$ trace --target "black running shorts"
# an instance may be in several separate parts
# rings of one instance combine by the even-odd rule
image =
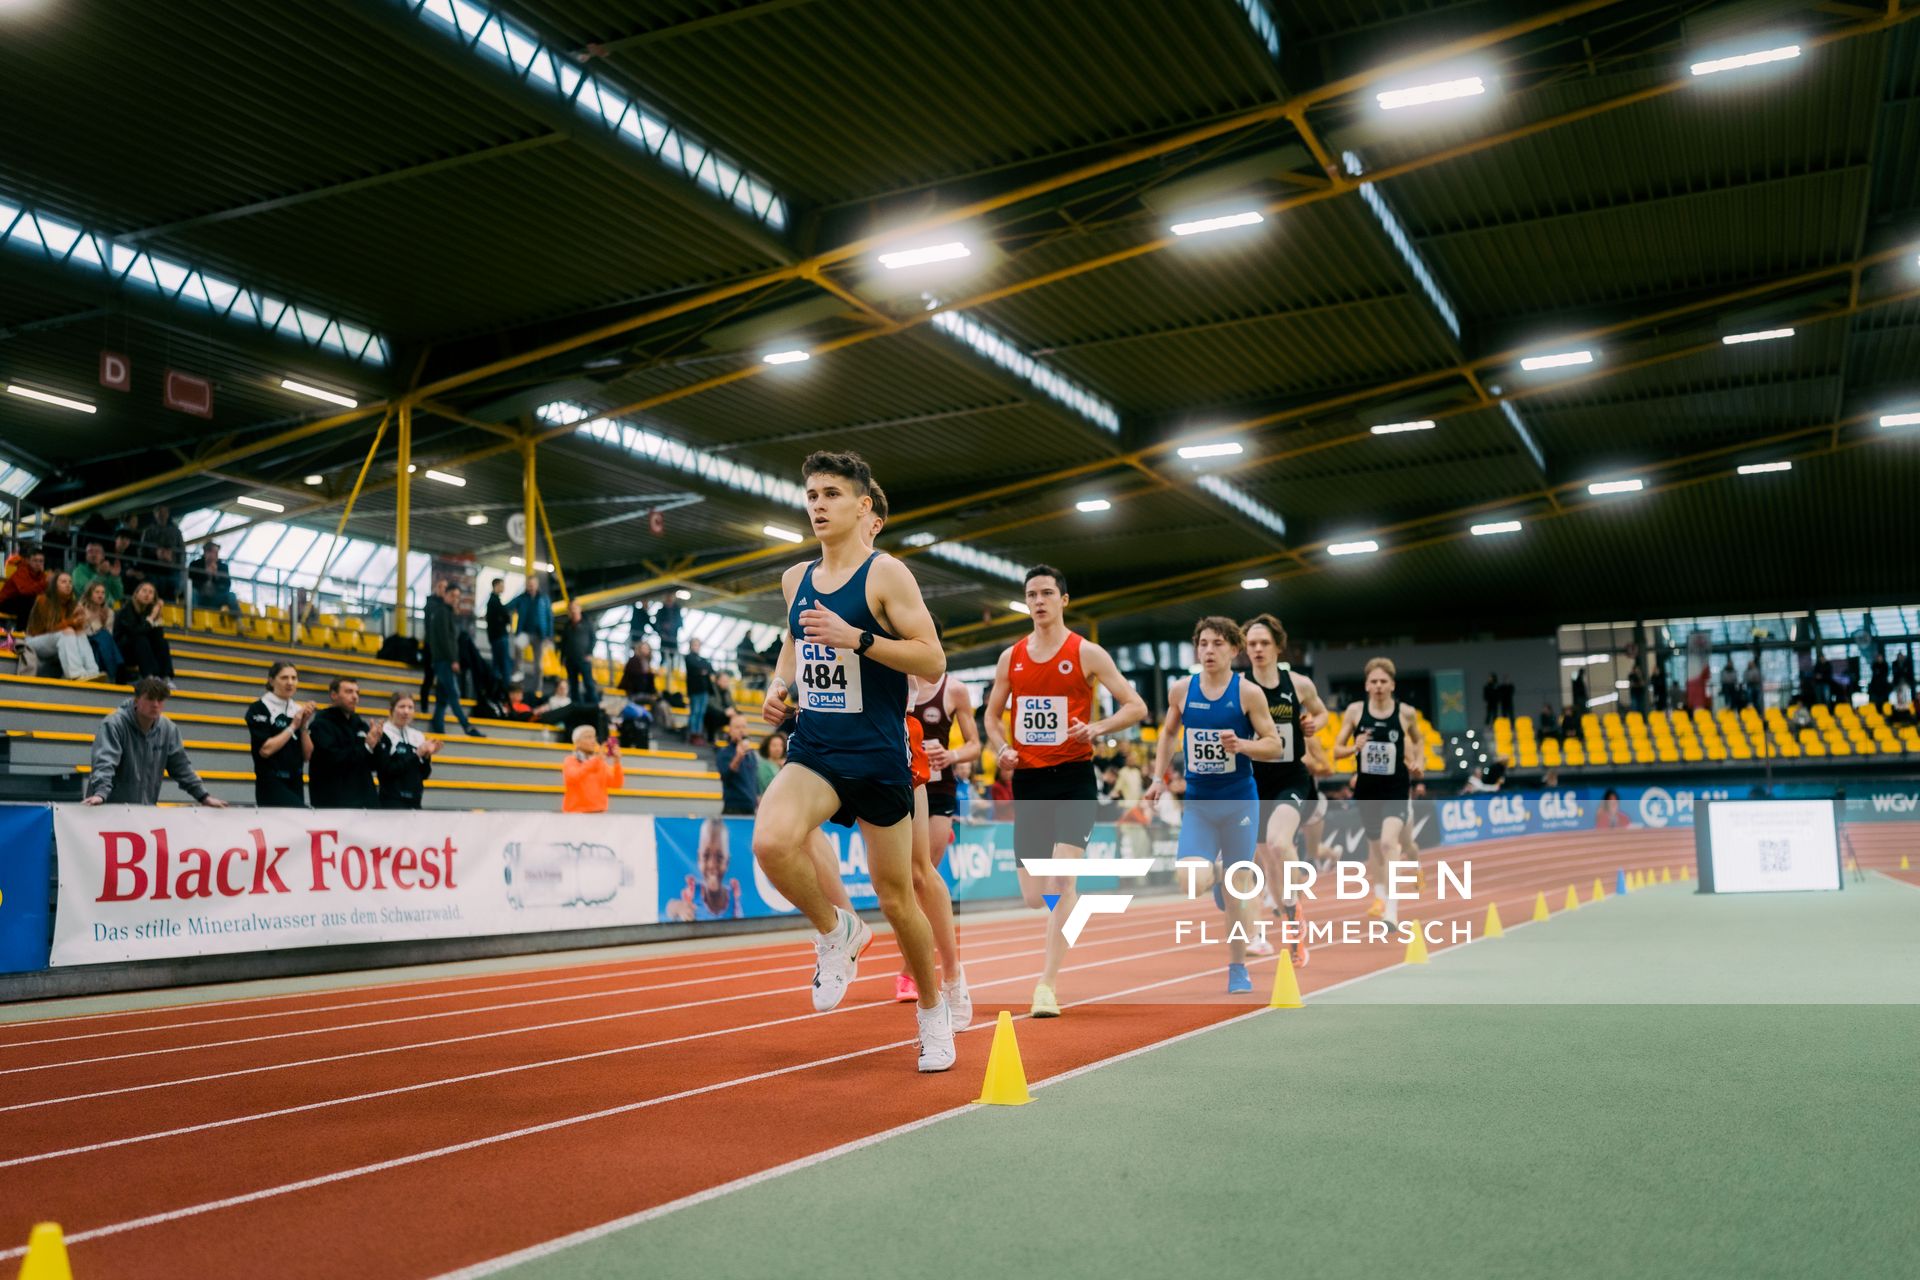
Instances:
[[[1014,844],[1016,859],[1050,858],[1057,843],[1085,849],[1097,816],[1096,781],[1091,760],[1041,767],[1021,766],[1013,771],[1011,783],[1015,801],[1014,822]]]

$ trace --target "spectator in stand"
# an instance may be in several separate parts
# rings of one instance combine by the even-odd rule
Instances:
[[[1649,680],[1649,689],[1651,696],[1653,711],[1665,713],[1669,709],[1667,677],[1662,666],[1656,664]]]
[[[1630,671],[1628,678],[1628,702],[1631,710],[1644,715],[1647,709],[1647,696],[1646,679],[1637,661]]]
[[[608,811],[608,791],[624,787],[625,777],[617,743],[608,741],[603,755],[594,727],[582,724],[574,729],[572,735],[573,750],[562,763],[564,786],[563,813],[599,813]]]
[[[1882,707],[1891,700],[1892,683],[1889,663],[1883,653],[1875,656],[1871,664],[1868,685],[1868,699],[1870,704],[1876,707]]]
[[[1579,723],[1570,705],[1562,715],[1557,735],[1563,740],[1579,737]]]
[[[490,666],[478,649],[475,637],[475,620],[472,610],[473,603],[462,586],[456,582],[450,589],[449,600],[452,609],[456,634],[459,683],[463,694],[496,702],[501,695],[501,687],[494,679]]]
[[[1573,718],[1576,730],[1588,707],[1589,695],[1584,667],[1575,671],[1571,681],[1571,698],[1568,711]]]
[[[676,598],[671,596],[662,599],[658,607],[651,616],[651,624],[660,643],[660,661],[669,685],[679,654],[682,625],[682,613]]]
[[[178,524],[172,519],[169,506],[163,503],[153,507],[152,521],[146,530],[143,545],[145,555],[152,565],[150,576],[164,601],[178,601],[184,593],[186,562],[184,536]]]
[[[298,671],[292,662],[281,659],[270,664],[266,692],[249,707],[246,717],[255,777],[255,806],[304,808],[306,804],[304,777],[306,765],[314,750],[309,730],[316,711],[314,703],[297,701]]]
[[[643,600],[634,602],[630,612],[628,641],[631,647],[638,647],[643,641],[645,633],[652,626],[648,602]]]
[[[1726,660],[1720,674],[1721,701],[1724,708],[1737,711],[1741,705],[1740,680],[1730,655]]]
[[[757,677],[763,678],[769,675],[772,669],[752,643],[749,633],[743,633],[736,648],[736,663],[742,678]]]
[[[309,787],[315,809],[372,809],[380,806],[373,770],[373,751],[383,732],[385,721],[371,727],[357,713],[359,694],[357,681],[350,677],[336,677],[329,683],[330,705],[312,717],[308,732],[313,745],[309,763]]]
[[[1833,665],[1830,659],[1822,654],[1815,663],[1813,668],[1814,694],[1821,704],[1830,706],[1835,701],[1833,670]]]
[[[786,731],[777,729],[768,734],[761,744],[759,750],[760,791],[763,795],[777,773],[786,761],[787,736]]]
[[[456,619],[460,592],[456,582],[446,581],[440,584],[438,595],[430,596],[424,605],[428,647],[435,688],[430,730],[435,735],[444,734],[446,712],[449,704],[467,737],[481,738],[485,736],[470,723],[457,678],[460,668]]]
[[[1510,722],[1515,718],[1515,687],[1510,679],[1502,681],[1499,687],[1499,697],[1500,715]]]
[[[237,597],[232,589],[231,575],[221,558],[219,545],[209,542],[201,555],[191,566],[194,606],[198,608],[236,612],[238,607]]]
[[[109,562],[113,572],[121,576],[125,590],[130,593],[142,582],[148,580],[148,576],[139,559],[140,551],[134,526],[127,524],[116,529],[113,534],[113,545],[109,555]]]
[[[38,546],[26,549],[7,562],[5,579],[0,582],[0,614],[12,619],[15,625],[24,627],[38,598],[44,593],[48,585],[45,554]]]
[[[510,688],[514,671],[511,624],[512,617],[504,599],[504,578],[494,578],[491,583],[485,614],[486,633],[489,644],[489,666],[498,684],[504,689]]]
[[[81,610],[89,642],[93,649],[96,662],[109,681],[117,682],[125,662],[114,636],[115,612],[108,600],[106,586],[102,581],[96,581],[81,595]]]
[[[714,754],[723,789],[723,815],[750,816],[756,812],[760,791],[760,772],[757,758],[749,736],[746,718],[739,709],[733,708],[726,714],[723,738],[717,738]]]
[[[630,701],[639,703],[651,709],[659,698],[658,682],[652,665],[650,647],[642,640],[633,644],[633,652],[623,669],[619,687]]]
[[[76,591],[84,597],[95,581],[104,585],[110,606],[117,609],[125,600],[125,585],[118,569],[110,570],[105,546],[94,540],[86,545],[84,562],[73,571]]]
[[[1764,682],[1757,655],[1750,658],[1743,675],[1746,703],[1758,711],[1764,709]]]
[[[174,669],[165,628],[162,622],[162,607],[152,583],[141,583],[117,613],[114,628],[114,638],[128,665],[136,668],[140,676],[161,678],[171,684],[174,678]]]
[[[373,748],[373,768],[378,779],[379,807],[383,809],[419,809],[423,807],[424,781],[431,775],[431,759],[443,745],[436,739],[430,739],[413,726],[416,710],[415,700],[403,691],[394,698]]]
[[[1483,695],[1485,703],[1485,720],[1488,725],[1493,724],[1498,713],[1500,684],[1496,673],[1490,673],[1483,688]]]
[[[171,692],[163,680],[147,677],[136,683],[133,696],[105,718],[95,736],[83,803],[88,805],[113,804],[156,805],[159,800],[162,777],[171,777],[178,786],[200,804],[215,808],[226,808],[226,802],[209,794],[185,753],[177,727],[164,716],[164,704]]]
[[[34,604],[27,626],[28,639],[21,652],[23,669],[27,653],[40,662],[51,657],[57,661],[62,678],[73,681],[97,681],[104,678],[86,634],[85,620],[79,599],[74,595],[72,574],[62,571],[54,575],[52,584]]]
[[[515,617],[516,643],[524,645],[531,669],[527,682],[528,688],[538,688],[543,676],[543,657],[553,638],[553,622],[551,601],[542,589],[538,575],[530,573],[526,576],[524,593],[515,599],[511,607]]]
[[[1555,736],[1557,732],[1558,719],[1552,710],[1550,702],[1543,702],[1537,717],[1537,735],[1541,740]]]
[[[531,708],[535,719],[547,723],[558,724],[564,719],[565,715],[573,706],[568,684],[563,680],[556,682],[554,690],[544,698],[535,702]]]
[[[1603,830],[1628,828],[1631,824],[1627,815],[1622,811],[1618,792],[1612,788],[1607,788],[1604,793],[1596,815],[1595,828]]]
[[[589,703],[598,703],[600,696],[593,669],[593,651],[596,638],[594,622],[585,616],[577,599],[569,599],[564,623],[559,635],[558,643],[567,680],[572,688],[578,691],[580,700]]]
[[[712,691],[712,666],[700,653],[700,641],[696,639],[690,642],[686,659],[686,688],[688,707],[685,731],[690,745],[705,745],[704,730],[705,713]],[[663,635],[663,649],[668,643]]]
[[[710,741],[716,741],[725,728],[727,717],[733,705],[733,693],[731,679],[726,673],[715,672],[712,676],[712,687],[708,704],[701,723],[703,736]]]
[[[1913,659],[1910,652],[1903,651],[1895,655],[1891,665],[1891,675],[1896,699],[1910,699],[1913,692],[1915,675]]]
[[[76,553],[76,536],[68,518],[47,513],[44,517],[45,527],[40,540],[41,547],[46,556],[48,566],[52,569],[77,570]]]

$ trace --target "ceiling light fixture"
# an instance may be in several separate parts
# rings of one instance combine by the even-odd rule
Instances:
[[[41,391],[20,384],[8,383],[5,389],[9,394],[64,408],[93,415],[97,410],[96,406],[88,402]]]
[[[551,572],[555,569],[551,563],[536,561],[535,568],[540,571]],[[514,567],[525,567],[525,562],[522,557],[516,556],[510,558],[510,564]]]
[[[1372,434],[1383,435],[1430,430],[1434,429],[1436,423],[1432,420],[1410,421],[1375,425],[1370,428]]]
[[[1084,513],[1093,513],[1107,511],[1112,506],[1109,500],[1096,498],[1078,501],[1075,505],[1077,510]]]
[[[1372,553],[1378,551],[1380,545],[1375,541],[1370,539],[1357,541],[1331,544],[1327,547],[1327,553],[1332,556],[1341,556]]]
[[[1178,449],[1178,456],[1188,460],[1240,455],[1245,451],[1239,442],[1222,442],[1210,444],[1186,446]]]
[[[1470,531],[1473,536],[1485,536],[1517,532],[1522,528],[1521,522],[1516,520],[1503,521],[1475,524],[1470,527]]]
[[[692,599],[692,594],[690,590],[682,588],[675,591],[675,598],[684,601]]]
[[[772,365],[783,365],[803,362],[810,359],[810,352],[800,349],[794,349],[774,352],[770,353],[763,357],[765,363]]]
[[[465,478],[429,468],[425,473],[426,478],[457,487],[464,487],[467,482]]]
[[[1640,478],[1608,482],[1597,482],[1589,484],[1588,489],[1589,493],[1596,496],[1619,493],[1636,492],[1643,489],[1645,483]]]
[[[267,500],[249,496],[241,496],[234,500],[240,505],[275,513],[283,513],[285,509],[284,505]]]
[[[1723,345],[1737,345],[1746,343],[1781,339],[1793,336],[1796,331],[1793,327],[1781,328],[1723,336],[1722,341]]]
[[[1021,614],[1030,615],[1030,608],[1022,601],[1010,601],[1008,607],[1013,611]]]
[[[358,402],[350,397],[289,378],[283,378],[279,385],[284,389],[350,409],[358,407]]]
[[[797,544],[804,541],[804,534],[779,526],[769,524],[763,526],[763,532],[766,536],[791,543]]]
[[[1170,229],[1174,235],[1183,237],[1243,226],[1258,224],[1266,221],[1261,211],[1249,211],[1173,224]]]
[[[1789,471],[1794,467],[1792,461],[1779,461],[1766,463],[1741,465],[1737,469],[1738,474],[1750,475]]]
[[[1266,589],[1269,585],[1269,581],[1264,578],[1250,578],[1241,580],[1240,585],[1243,590],[1255,590]]]
[[[480,526],[488,523],[488,516],[483,513],[473,513],[468,516],[466,522],[470,526]]]
[[[1563,367],[1589,364],[1593,363],[1593,354],[1589,349],[1542,356],[1524,358],[1521,362],[1521,369],[1528,371],[1537,371]]]
[[[955,241],[911,249],[879,254],[879,262],[888,269],[900,269],[969,257],[971,253],[969,246],[963,242]]]
[[[1797,58],[1801,53],[1801,48],[1798,44],[1779,47],[1695,63],[1691,65],[1690,72],[1697,77],[1757,65]]]
[[[1907,426],[1920,424],[1920,413],[1908,412],[1885,415],[1879,418],[1879,426],[1883,428]]]
[[[1476,76],[1400,89],[1384,91],[1375,94],[1381,110],[1393,110],[1485,94],[1486,87],[1482,77]]]
[[[304,483],[309,486],[321,486],[324,482],[324,476],[315,472],[304,477]]]

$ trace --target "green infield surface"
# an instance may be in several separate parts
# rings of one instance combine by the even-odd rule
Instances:
[[[1920,888],[1876,873],[1838,893],[1704,898],[1678,882],[1552,920],[1309,995],[1305,1009],[1255,1012],[1036,1088],[1032,1106],[965,1108],[550,1247],[471,1273],[568,1278],[814,1274],[1108,1277],[1132,1275],[1477,1276],[1920,1276]]]

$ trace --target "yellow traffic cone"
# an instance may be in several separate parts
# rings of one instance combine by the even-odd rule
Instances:
[[[1599,902],[1606,896],[1604,887],[1600,878],[1596,877],[1593,883],[1591,897],[1591,902]]]
[[[1565,901],[1562,909],[1570,911],[1577,909],[1580,904],[1577,893],[1576,887],[1570,884],[1568,888]]]
[[[1661,871],[1660,881],[1664,884],[1673,882],[1672,870],[1670,867],[1663,867]]]
[[[56,1223],[41,1223],[33,1226],[17,1280],[72,1280],[72,1274],[61,1228]]]
[[[1691,880],[1691,868],[1683,864],[1681,868],[1680,876],[1680,880],[1684,882]]]
[[[1412,935],[1405,952],[1404,964],[1428,964],[1429,956],[1420,922],[1411,920]]]
[[[1276,1009],[1301,1009],[1303,1005],[1292,960],[1291,948],[1282,945],[1278,952],[1278,961],[1273,989],[1268,1007]]]
[[[1490,902],[1488,908],[1483,929],[1483,938],[1500,938],[1504,936],[1504,931],[1496,903]]]
[[[1900,860],[1899,869],[1903,870],[1911,870],[1909,855],[1902,854]]]
[[[981,1104],[1015,1106],[1032,1102],[1026,1081],[1010,1012],[1003,1009],[999,1013],[994,1036],[991,1046],[981,1095],[976,1101]]]
[[[1536,893],[1536,898],[1531,919],[1534,923],[1547,920],[1550,914],[1548,905],[1543,891]]]
[[[1644,887],[1644,880],[1641,872],[1636,871],[1631,874],[1629,888],[1636,891]]]

